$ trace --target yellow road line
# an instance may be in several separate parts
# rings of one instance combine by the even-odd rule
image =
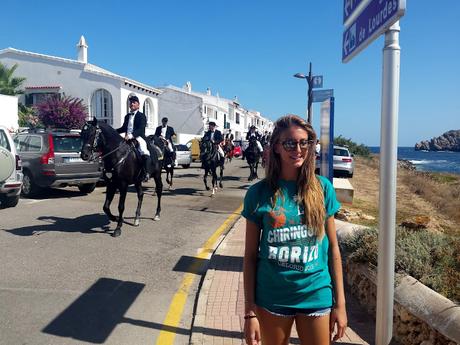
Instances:
[[[187,298],[189,290],[197,275],[193,273],[186,273],[182,281],[178,290],[175,294],[172,300],[167,314],[163,322],[163,327],[159,334],[156,343],[158,345],[173,345],[176,334],[174,331],[164,329],[166,328],[173,329],[179,325]],[[209,238],[205,243],[202,248],[196,256],[196,258],[203,259],[209,257],[213,250],[213,248],[216,242],[225,230],[227,230],[234,221],[240,214],[242,209],[242,205],[240,205]],[[197,271],[198,262],[196,262],[188,269],[193,272]]]

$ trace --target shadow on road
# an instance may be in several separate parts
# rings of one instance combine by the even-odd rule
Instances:
[[[132,322],[128,319],[124,319],[124,315],[129,308],[134,302],[145,286],[145,284],[106,278],[100,278],[85,292],[41,331],[45,333],[62,337],[66,337],[90,343],[104,343],[117,325],[123,322]],[[140,321],[133,320],[135,323]]]
[[[65,218],[53,216],[41,216],[36,219],[49,223],[48,224],[32,225],[9,230],[5,231],[19,236],[25,236],[40,235],[40,234],[52,231],[69,232],[92,233],[103,233],[109,230],[109,220],[105,214],[92,214],[88,215],[85,215],[74,218]]]

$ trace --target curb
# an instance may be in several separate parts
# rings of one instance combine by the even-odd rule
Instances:
[[[228,229],[225,230],[216,242],[215,246],[213,246],[213,251],[209,257],[209,261],[205,268],[206,270],[198,286],[197,298],[195,306],[196,306],[192,322],[191,333],[189,344],[192,345],[199,345],[203,344],[203,334],[202,330],[204,330],[207,305],[209,290],[213,281],[215,273],[215,269],[209,269],[213,257],[220,248],[225,245],[224,241],[232,230],[234,230],[235,226],[242,216],[239,215],[229,224]]]

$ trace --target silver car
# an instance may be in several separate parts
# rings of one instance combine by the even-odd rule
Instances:
[[[0,160],[2,175],[5,175],[0,180],[0,207],[4,208],[7,207],[13,207],[17,205],[19,201],[23,178],[21,159],[17,153],[13,140],[8,130],[4,127],[0,125],[0,153],[1,155]]]
[[[187,146],[182,144],[177,144],[179,145],[175,145],[176,152],[176,156],[175,165],[176,166],[180,165],[185,169],[189,168],[192,161],[192,154],[190,150]]]
[[[348,147],[342,146],[334,145],[333,150],[334,150],[333,155],[333,172],[334,176],[342,176],[344,175],[352,179],[354,172],[354,164],[355,166],[353,155],[349,151]],[[321,159],[320,153],[316,157],[316,174],[320,172]]]
[[[345,174],[347,177],[352,178],[354,173],[354,162],[353,155],[350,153],[348,148],[343,146],[334,146],[333,161],[333,165],[334,175],[339,174]]]

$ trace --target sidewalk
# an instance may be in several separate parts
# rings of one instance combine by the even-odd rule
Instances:
[[[229,232],[217,249],[212,258],[200,291],[191,338],[191,345],[238,345],[245,344],[242,331],[244,323],[243,317],[244,311],[243,271],[244,238],[245,234],[245,220],[242,216]],[[349,326],[344,337],[339,343],[344,344],[372,344],[374,340],[374,321],[350,294],[346,292],[347,309]],[[347,232],[351,226],[347,223],[338,221],[336,222],[338,233]],[[294,326],[290,344],[300,344]]]

